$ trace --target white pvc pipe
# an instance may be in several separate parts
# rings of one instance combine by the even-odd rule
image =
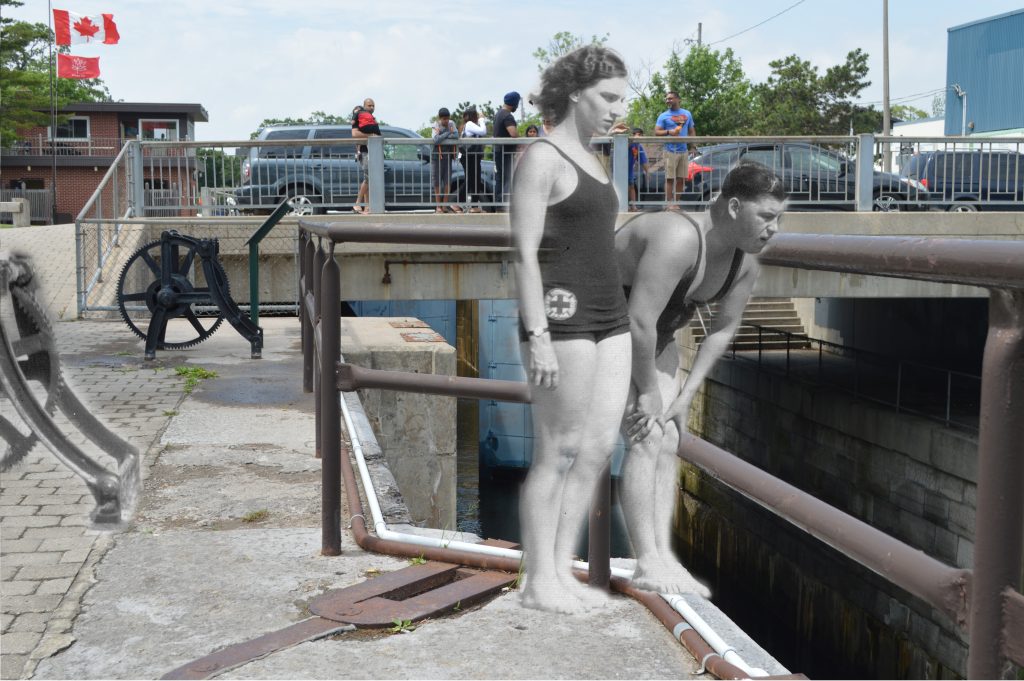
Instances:
[[[339,402],[363,484],[376,534],[382,539],[420,546],[439,548],[447,548],[481,554],[522,561],[522,551],[455,540],[447,540],[392,531],[387,526],[382,514],[370,474],[365,462],[361,445],[345,399],[345,393],[339,392]],[[681,596],[672,594],[658,594],[674,608],[708,644],[720,656],[752,677],[768,676],[768,672],[762,669],[749,667],[732,646],[728,645],[693,609]],[[611,567],[611,575],[627,579],[632,579],[633,571],[621,568]],[[589,569],[588,563],[583,561],[573,561],[573,567],[585,570]]]

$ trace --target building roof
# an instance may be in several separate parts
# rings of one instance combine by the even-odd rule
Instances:
[[[141,113],[146,114],[185,114],[197,122],[208,122],[208,113],[202,105],[197,103],[104,102],[83,102],[68,105],[59,109],[63,113],[105,112]]]
[[[952,32],[972,26],[985,23],[1018,14],[1024,13],[1024,8],[1018,10],[1014,10],[1001,14],[969,22],[948,28],[946,32]]]

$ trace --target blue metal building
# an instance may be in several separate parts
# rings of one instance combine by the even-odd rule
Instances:
[[[1003,136],[1024,134],[1024,8],[1003,14],[957,26],[948,29],[945,128],[945,135],[960,135],[963,130],[969,135]],[[966,99],[966,121],[963,114]]]

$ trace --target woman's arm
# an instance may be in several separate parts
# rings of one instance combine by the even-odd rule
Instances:
[[[521,320],[528,332],[548,327],[543,301],[544,294],[539,261],[539,251],[544,230],[544,219],[548,203],[561,161],[556,151],[545,145],[535,145],[530,153],[525,156],[517,170],[510,208],[510,217],[513,243],[516,253],[515,274]],[[558,385],[558,367],[549,332],[529,336],[529,356],[523,358],[528,382],[533,385],[554,388]]]

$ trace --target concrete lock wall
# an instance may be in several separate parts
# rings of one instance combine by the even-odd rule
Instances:
[[[919,418],[885,410],[821,388],[802,385],[739,360],[722,359],[707,381],[691,411],[691,428],[702,437],[798,487],[952,566],[971,567],[976,498],[977,438]],[[738,609],[759,608],[775,625],[738,620],[744,629],[776,643],[775,655],[813,678],[852,674],[888,678],[961,678],[966,672],[966,641],[954,623],[920,601],[693,467],[686,467],[677,527],[683,558],[711,579],[716,598],[735,599]],[[714,586],[729,584],[726,594]]]
[[[404,499],[414,525],[454,530],[456,525],[456,398],[392,391],[362,389],[358,391],[364,410]],[[420,320],[403,317],[399,318],[341,318],[341,345],[344,361],[365,368],[455,376],[456,368],[456,350]]]

